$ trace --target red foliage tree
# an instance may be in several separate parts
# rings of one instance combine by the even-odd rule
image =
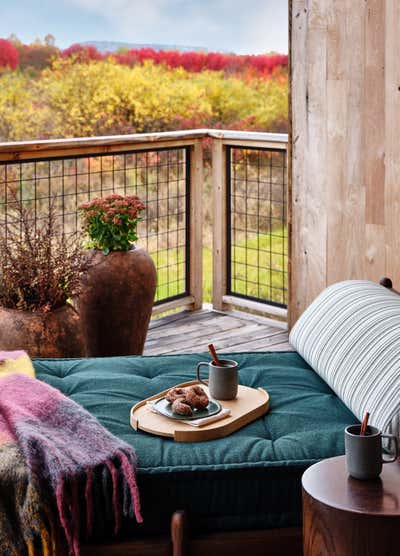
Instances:
[[[0,67],[8,67],[13,70],[17,69],[19,58],[18,51],[14,45],[8,40],[4,39],[0,39]]]
[[[16,47],[19,53],[19,65],[21,69],[29,68],[38,71],[50,66],[52,60],[59,55],[59,49],[54,46],[38,43],[34,43],[29,45],[25,45],[21,44]]]
[[[248,74],[250,70],[255,75],[267,77],[277,68],[287,66],[288,60],[287,55],[278,54],[270,55],[246,55],[224,54],[216,52],[211,52],[207,53],[199,52],[159,51],[149,48],[144,48],[140,49],[132,49],[126,52],[114,55],[115,59],[119,62],[131,66],[137,63],[142,63],[146,60],[151,60],[156,64],[163,64],[171,68],[181,67],[190,72],[200,72],[205,70],[220,71],[224,71],[230,74]]]
[[[76,60],[80,62],[88,62],[94,60],[104,60],[107,56],[100,53],[95,46],[87,46],[76,43],[67,48],[62,51],[62,57],[67,58],[75,55]]]
[[[118,53],[101,53],[93,46],[87,46],[75,44],[61,52],[63,57],[75,56],[78,62],[88,62],[92,60],[103,60],[111,56],[120,63],[132,67],[136,64],[141,64],[148,59],[157,64],[162,64],[170,68],[182,67],[189,72],[200,72],[205,70],[218,71],[223,71],[228,74],[250,76],[258,76],[267,78],[278,68],[286,67],[288,62],[287,55],[278,54],[266,55],[244,55],[226,54],[215,52],[201,52],[157,51],[152,48],[132,49]]]

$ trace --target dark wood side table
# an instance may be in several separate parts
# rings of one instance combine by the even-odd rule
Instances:
[[[364,481],[354,479],[349,476],[346,469],[345,455],[321,461],[307,469],[302,478],[303,494],[303,532],[304,556],[400,556],[400,459],[393,463],[383,465],[383,470],[379,479]]]

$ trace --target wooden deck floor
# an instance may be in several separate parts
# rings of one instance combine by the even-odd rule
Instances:
[[[284,323],[274,323],[270,320],[236,311],[220,312],[204,309],[196,312],[185,311],[152,320],[145,345],[144,355],[172,354],[202,352],[207,351],[208,343],[213,343],[219,352],[263,351],[286,351],[292,349],[288,342],[288,334]]]

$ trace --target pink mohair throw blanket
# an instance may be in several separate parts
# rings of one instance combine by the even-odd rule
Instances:
[[[57,556],[67,554],[78,556],[80,539],[90,537],[96,528],[106,529],[111,515],[113,532],[119,532],[123,516],[136,517],[137,522],[141,522],[139,495],[135,477],[136,461],[133,449],[103,428],[98,421],[79,405],[54,388],[40,381],[21,374],[13,374],[0,379],[0,556]]]

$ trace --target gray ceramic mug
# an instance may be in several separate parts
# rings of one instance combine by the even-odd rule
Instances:
[[[221,366],[215,365],[213,361],[209,362],[202,362],[198,363],[196,371],[197,379],[202,383],[208,386],[210,395],[213,398],[219,400],[231,400],[237,398],[238,382],[238,365],[236,361],[230,360],[220,360]],[[209,370],[209,379],[207,383],[200,378],[200,368],[203,366],[207,366]]]
[[[376,427],[368,426],[365,435],[360,435],[361,425],[352,425],[345,428],[345,447],[347,470],[352,477],[358,479],[373,479],[378,477],[382,470],[382,464],[396,461],[398,454],[398,440],[396,436],[387,434],[382,434]],[[382,438],[386,438],[394,442],[394,454],[389,458],[383,458],[382,453]]]

